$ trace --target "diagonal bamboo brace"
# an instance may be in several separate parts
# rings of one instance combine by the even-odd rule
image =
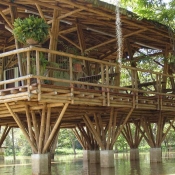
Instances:
[[[48,139],[43,149],[43,153],[45,153],[49,147],[52,141],[57,130],[62,118],[63,117],[66,110],[69,104],[70,103],[66,103],[63,108],[54,126]]]
[[[20,128],[28,141],[30,144],[34,152],[37,153],[37,150],[34,144],[30,139],[28,134],[25,129],[21,121],[20,122],[20,118],[17,116],[18,115],[14,113],[10,107],[8,103],[5,103],[6,106],[12,116],[17,124]]]

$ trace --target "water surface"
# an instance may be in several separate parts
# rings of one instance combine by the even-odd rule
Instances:
[[[162,163],[150,163],[149,157],[149,153],[146,154],[140,153],[140,160],[138,161],[130,161],[129,158],[129,154],[115,154],[115,158],[114,160],[115,164],[115,168],[100,168],[100,164],[90,164],[82,159],[82,155],[70,156],[55,156],[55,160],[52,164],[52,175],[175,175],[175,153],[170,153],[168,157],[167,154],[163,154],[163,156]],[[17,159],[14,164],[12,157],[6,157],[4,161],[0,161],[0,175],[30,175],[32,174],[31,169],[31,161],[30,157],[17,157]]]

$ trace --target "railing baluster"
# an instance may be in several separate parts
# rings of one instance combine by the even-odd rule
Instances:
[[[36,51],[36,75],[40,76],[40,61],[39,58],[40,60],[39,55],[39,51]],[[41,99],[41,82],[40,78],[37,78],[38,92],[38,101],[42,100]]]
[[[27,54],[27,74],[28,76],[31,72],[30,71],[30,51],[28,51]]]
[[[27,75],[31,74],[30,73],[30,51],[28,51],[27,54]],[[28,78],[27,81],[27,85],[28,97],[28,101],[30,101],[30,80],[32,79]]]
[[[39,55],[39,51],[36,51],[36,75],[40,75],[40,61],[39,58],[40,60]]]
[[[104,84],[104,66],[105,65],[101,64],[101,82],[103,86]],[[103,103],[103,106],[107,105],[106,104],[105,92],[105,88],[103,87],[102,88]]]
[[[72,63],[72,59],[73,58],[69,57],[69,64],[70,76],[70,80],[73,80],[73,72]]]
[[[69,63],[70,77],[71,82],[73,79],[73,70],[72,63],[72,59],[73,58],[69,57]],[[72,83],[70,83],[71,91],[71,98],[72,98],[71,102],[73,105],[74,101],[73,99],[75,98],[73,98],[74,96],[74,84]]]

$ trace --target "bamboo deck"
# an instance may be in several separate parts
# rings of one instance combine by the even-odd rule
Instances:
[[[128,109],[134,108],[134,112],[131,116],[130,122],[132,118],[139,118],[142,116],[146,116],[150,118],[152,122],[155,122],[157,118],[153,116],[156,115],[157,111],[162,111],[166,115],[167,113],[170,120],[175,117],[174,110],[175,112],[175,95],[162,94],[154,96],[145,96],[134,94],[115,93],[108,91],[80,89],[76,88],[68,87],[62,87],[53,85],[49,85],[41,84],[39,91],[38,84],[33,84],[28,87],[24,86],[2,90],[0,90],[0,103],[1,113],[0,111],[1,124],[6,123],[14,125],[13,120],[10,113],[6,107],[4,103],[8,103],[13,111],[13,112],[21,114],[21,117],[25,116],[25,106],[28,105],[30,106],[29,111],[35,110],[34,111],[42,109],[44,104],[52,108],[53,115],[51,115],[53,119],[53,125],[57,115],[61,109],[64,103],[69,103],[70,105],[63,119],[63,127],[71,127],[76,126],[76,123],[83,122],[82,117],[85,113],[90,113],[91,115],[98,112],[103,113],[104,117],[104,121],[108,121],[108,115],[110,111],[110,107],[114,107],[120,113],[120,117],[125,114]]]
[[[51,123],[54,124],[62,109],[65,104],[69,104],[68,108],[65,113],[61,122],[61,127],[68,127],[72,128],[76,127],[78,123],[84,124],[83,116],[88,113],[90,117],[97,113],[101,113],[103,122],[104,124],[109,121],[111,108],[118,112],[117,117],[117,122],[120,123],[127,115],[128,111],[133,108],[133,111],[129,119],[130,123],[134,120],[141,120],[142,117],[147,117],[152,122],[158,122],[159,111],[163,114],[168,121],[174,119],[175,115],[174,113],[175,109],[175,94],[173,94],[173,89],[171,89],[170,93],[166,93],[166,89],[164,89],[165,93],[164,93],[162,88],[164,84],[162,81],[165,77],[169,79],[175,78],[173,76],[146,70],[130,67],[121,67],[121,74],[125,75],[125,70],[133,73],[133,75],[139,72],[145,74],[150,74],[156,79],[153,82],[149,81],[138,84],[137,77],[134,76],[130,78],[123,80],[120,77],[119,69],[115,63],[111,63],[94,59],[65,53],[42,48],[33,47],[29,47],[8,52],[1,54],[0,57],[9,56],[18,53],[27,54],[26,71],[26,75],[16,78],[3,81],[0,82],[1,87],[0,94],[0,102],[1,112],[0,110],[1,125],[6,125],[7,123],[13,126],[17,126],[12,113],[18,114],[19,118],[27,123],[26,112],[26,105],[29,109],[29,113],[34,111],[39,120],[41,117],[41,111],[43,111],[43,106],[46,106],[46,112],[50,107],[51,111]],[[34,50],[38,56],[38,52],[42,52],[51,53],[57,55],[61,55],[69,59],[68,65],[60,70],[59,68],[50,69],[64,74],[65,75],[57,78],[41,76],[39,71],[36,72],[36,75],[30,74],[30,51],[32,54]],[[74,58],[82,60],[88,60],[90,63],[98,65],[101,69],[100,74],[93,74],[90,76],[82,76],[79,72],[75,72],[72,66],[72,61]],[[22,86],[17,87],[4,89],[6,84],[16,83],[19,84],[25,84]],[[36,57],[36,65],[37,70],[40,70],[39,57]],[[119,85],[120,83],[115,84],[116,80],[125,82],[123,86]],[[49,84],[44,83],[45,80],[49,81]],[[7,109],[8,104],[11,110]],[[116,72],[111,72],[112,69]],[[112,74],[112,80],[110,77]],[[147,89],[143,89],[144,86]],[[151,87],[148,90],[147,87]]]

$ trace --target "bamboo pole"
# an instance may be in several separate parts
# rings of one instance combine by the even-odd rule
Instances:
[[[72,64],[73,66],[72,62],[72,58],[70,56],[69,59],[69,65],[70,73],[69,71],[70,76],[70,80],[73,80],[73,69]],[[73,83],[70,83],[71,90],[71,94],[73,94],[72,97],[71,103],[73,104],[74,102],[74,98],[73,100],[74,94],[74,87]]]
[[[83,148],[84,150],[86,147],[86,145],[78,132],[76,128],[72,129],[72,130],[75,136],[76,137]]]
[[[30,62],[30,53],[28,50],[27,55],[27,75],[30,75],[30,70],[31,68],[30,65],[31,67]],[[30,99],[31,99],[29,95],[30,95],[30,83],[31,79],[28,78],[27,81],[27,87],[28,97],[28,101],[30,101]]]
[[[148,124],[145,122],[145,118],[142,123],[142,128],[143,126],[144,130],[146,133],[148,139],[145,139],[149,142],[147,142],[150,146],[150,147],[154,148],[152,147],[155,147],[154,141],[153,141],[148,128]]]
[[[115,128],[118,127],[116,125],[117,115],[117,111],[114,111],[114,113],[113,126],[112,125],[113,129],[112,134],[113,132],[112,137],[112,141],[110,142],[113,142],[115,138],[115,131],[119,128]]]
[[[122,126],[118,129],[116,134],[115,137],[115,138],[111,144],[111,148],[113,146],[117,138],[121,132],[124,126],[128,120],[132,113],[134,109],[135,108],[131,108],[124,121],[122,124]]]
[[[8,103],[5,103],[6,106],[10,113],[14,119],[15,121],[18,125],[22,131],[26,138],[30,144],[35,153],[37,152],[37,150],[34,144],[30,139],[28,134],[25,129],[20,119],[17,114],[14,113],[11,109]]]
[[[29,106],[27,105],[25,105],[26,113],[27,121],[29,133],[29,136],[32,142],[34,143],[33,133],[32,128],[31,117],[29,111]]]
[[[163,117],[161,112],[159,112],[158,120],[157,127],[156,140],[156,147],[157,147],[161,144],[159,144],[162,138],[163,126],[162,127],[163,121]]]
[[[55,151],[58,141],[58,139],[59,133],[60,127],[55,135],[55,138],[53,140],[52,146],[50,150],[51,154],[53,154],[54,156]]]
[[[63,116],[65,112],[68,107],[69,103],[66,103],[63,108],[54,126],[48,139],[45,145],[44,144],[43,153],[45,153],[49,147],[56,132],[60,123]]]
[[[56,140],[57,135],[59,132],[61,125],[60,123],[55,134],[53,137],[53,138],[47,150],[49,152],[51,152],[52,148],[54,144],[55,138]],[[51,131],[53,128],[53,124],[51,127]]]
[[[106,148],[108,151],[110,146],[112,133],[111,132],[112,128],[112,124],[114,116],[114,108],[112,107],[110,112],[110,116],[108,128],[108,133],[107,144]]]
[[[45,145],[49,137],[51,127],[50,129],[50,125],[51,113],[51,107],[48,107],[47,111],[47,115],[46,126],[45,139],[45,143],[44,141]]]
[[[105,150],[105,148],[100,137],[100,136],[95,129],[93,125],[88,116],[88,114],[87,116],[85,113],[84,118],[86,122],[87,125],[88,123],[88,128],[89,128],[91,132],[94,136],[100,146],[102,150]]]
[[[92,148],[92,146],[90,138],[90,133],[88,128],[86,126],[86,131],[84,127],[79,124],[77,125],[82,136],[83,139],[84,137],[84,142],[86,142],[86,146],[87,144],[89,148]]]
[[[32,116],[32,120],[34,128],[35,138],[37,147],[39,147],[39,131],[37,123],[36,116],[34,111],[31,111]]]
[[[3,18],[9,26],[12,30],[13,28],[13,26],[8,19],[1,10],[0,13]]]
[[[46,116],[45,118],[46,110],[46,104],[43,105],[41,120],[40,130],[39,139],[38,153],[41,154],[42,152],[42,150],[44,142],[44,134],[45,128]]]
[[[96,129],[99,135],[101,136],[101,133],[99,123],[97,116],[98,115],[94,113],[94,117],[95,121]]]
[[[6,125],[0,140],[0,147],[1,147],[3,143],[11,128],[12,127],[10,127],[7,125]]]
[[[172,121],[171,123],[170,121],[170,124],[162,138],[160,142],[160,144],[163,142],[169,131],[173,125],[175,121],[175,117]]]
[[[139,123],[134,122],[135,126],[137,127],[139,131],[147,142],[150,147],[154,147],[152,142],[150,142],[149,138],[146,136],[145,131],[142,131],[139,125],[137,124]],[[143,128],[144,130],[144,127]]]
[[[101,138],[104,145],[105,147],[106,145],[106,136],[103,125],[101,115],[99,114],[97,114],[97,116],[99,123],[101,134]]]

